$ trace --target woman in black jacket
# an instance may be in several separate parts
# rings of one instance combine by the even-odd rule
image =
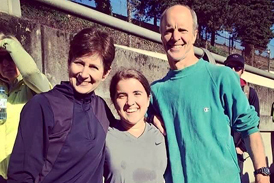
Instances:
[[[108,76],[113,59],[115,55],[115,49],[112,38],[107,33],[99,31],[93,28],[89,28],[83,30],[76,34],[71,42],[68,61],[69,71],[69,81],[61,83],[48,92],[37,95],[27,103],[22,112],[18,133],[14,148],[11,156],[8,174],[8,183],[20,182],[67,183],[101,183],[103,175],[103,166],[105,154],[105,139],[110,120],[113,120],[113,116],[103,99],[96,95],[94,91],[103,80]]]

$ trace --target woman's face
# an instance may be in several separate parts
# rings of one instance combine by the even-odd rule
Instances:
[[[143,123],[144,121],[144,116],[146,112],[149,105],[149,97],[146,92],[144,87],[143,86],[137,79],[131,78],[130,79],[126,79],[120,80],[117,84],[116,88],[115,107],[121,119],[124,126],[129,128],[139,123]]]
[[[102,58],[96,54],[94,55],[85,55],[81,57],[75,58],[71,63],[69,67],[69,79],[70,83],[77,92],[81,94],[87,94],[95,90],[101,82],[102,81],[106,78],[109,72],[105,74],[104,73],[104,68]]]

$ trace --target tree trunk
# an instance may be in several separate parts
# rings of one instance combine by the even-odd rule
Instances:
[[[243,46],[245,47],[244,52],[245,63],[249,65],[254,66],[255,50],[254,45],[250,44],[244,44]]]
[[[202,32],[202,28],[199,24],[198,29],[198,31],[199,39],[204,40],[203,33]]]
[[[127,0],[127,19],[130,24],[132,21],[131,17],[131,13],[132,9],[130,0]]]
[[[112,10],[110,2],[110,0],[95,0],[96,8],[98,10],[106,14],[111,15],[112,15]]]
[[[216,32],[214,30],[211,34],[211,46],[214,46],[215,44]]]
[[[127,19],[130,24],[132,21],[131,15],[132,9],[131,2],[130,1],[132,0],[127,0]],[[128,34],[128,45],[130,48],[132,44],[131,41],[131,36],[132,35]]]
[[[157,17],[158,16],[154,15],[154,26],[157,26]]]

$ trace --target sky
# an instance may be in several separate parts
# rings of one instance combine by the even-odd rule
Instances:
[[[128,0],[110,0],[111,2],[113,13],[120,14],[126,16],[127,14],[127,10],[126,1]],[[73,1],[85,4],[90,6],[95,7],[95,4],[94,0],[71,0]],[[268,45],[268,49],[270,49],[270,58],[274,58],[274,38],[273,38]],[[222,44],[226,43],[228,46],[228,39],[221,38],[219,37],[216,41],[217,43]],[[236,48],[242,49],[243,47],[240,46],[240,43],[235,42],[236,46]],[[224,33],[220,33],[221,35],[225,37],[229,37],[229,34],[225,32]],[[272,28],[272,29],[274,33],[274,24]]]

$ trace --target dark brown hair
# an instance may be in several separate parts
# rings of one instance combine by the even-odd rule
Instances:
[[[151,91],[150,85],[148,81],[144,75],[140,72],[134,69],[121,69],[120,71],[116,72],[116,73],[112,78],[110,84],[110,89],[109,87],[110,93],[110,97],[113,103],[115,103],[115,97],[117,93],[117,85],[120,80],[126,79],[130,79],[132,78],[137,80],[141,83],[145,90],[147,94],[147,96],[149,96]]]
[[[87,28],[82,30],[75,35],[70,43],[70,48],[69,52],[68,65],[70,65],[72,61],[76,58],[81,57],[88,54],[92,55],[97,54],[103,59],[104,73],[105,75],[110,68],[115,56],[115,48],[113,39],[105,32],[95,29],[97,28],[91,27],[93,28]]]

